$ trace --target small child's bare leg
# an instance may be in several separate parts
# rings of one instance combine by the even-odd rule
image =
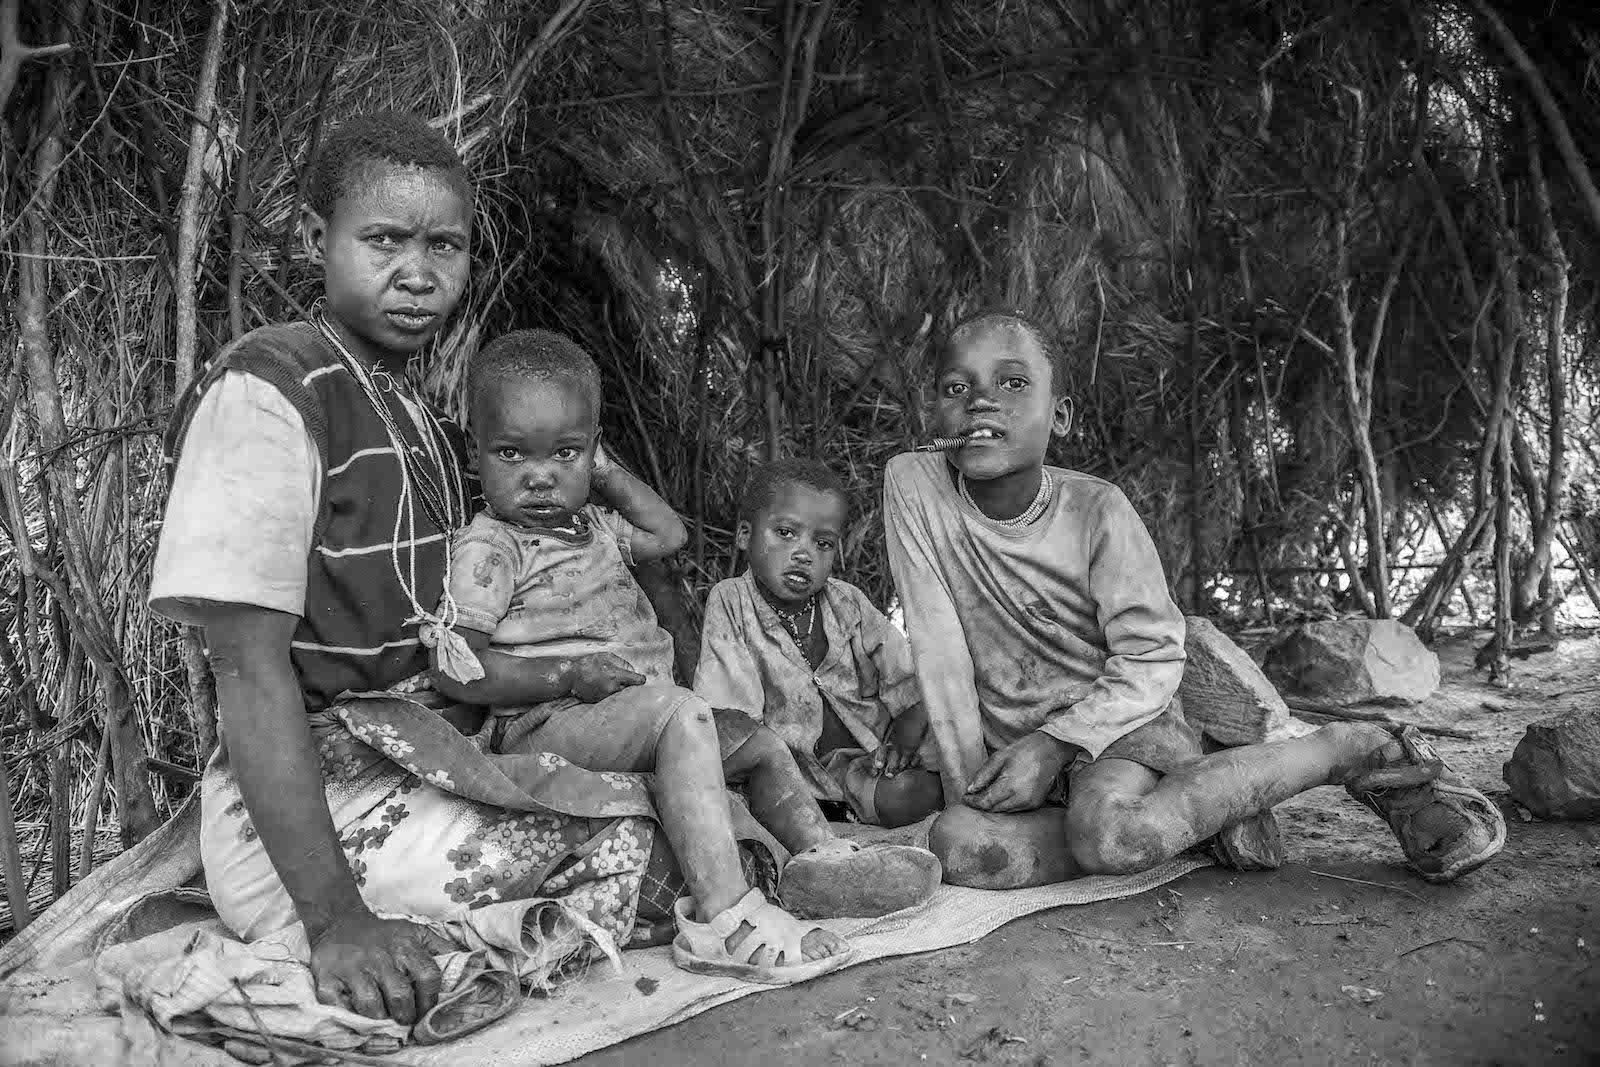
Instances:
[[[748,736],[722,763],[727,782],[747,785],[751,815],[792,853],[804,852],[830,839],[834,836],[808,784],[784,742],[767,728],[753,723]]]
[[[718,739],[710,708],[698,699],[686,699],[662,732],[655,754],[655,800],[661,824],[679,862],[700,921],[708,921],[738,903],[749,890],[741,871],[724,784]],[[807,960],[821,959],[845,951],[847,946],[839,936],[818,928],[805,934],[801,947]],[[727,939],[729,950],[734,950],[745,935],[737,931]]]

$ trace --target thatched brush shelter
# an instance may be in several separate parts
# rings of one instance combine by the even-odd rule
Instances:
[[[1196,612],[1270,623],[1343,611],[1402,617],[1429,633],[1448,615],[1496,625],[1499,672],[1515,628],[1593,618],[1600,565],[1599,345],[1600,146],[1600,14],[1581,0],[1528,7],[1495,0],[1202,3],[1185,0],[890,4],[462,0],[449,3],[0,3],[0,273],[8,300],[0,397],[0,698],[8,788],[0,803],[0,853],[14,917],[38,909],[102,856],[146,832],[188,790],[215,735],[199,643],[149,616],[143,598],[164,489],[158,443],[176,392],[230,336],[298,313],[316,287],[292,237],[301,167],[322,130],[359,110],[392,105],[426,114],[455,138],[481,178],[478,272],[466,307],[417,372],[442,402],[458,404],[463,358],[488,334],[526,324],[567,330],[598,356],[608,379],[607,434],[625,458],[690,518],[694,537],[677,570],[651,579],[696,595],[737,566],[731,535],[736,494],[749,463],[769,454],[814,453],[846,471],[857,493],[850,576],[882,602],[892,596],[877,529],[877,480],[885,459],[918,439],[928,344],[955,315],[980,303],[1016,304],[1045,319],[1073,353],[1081,419],[1059,460],[1123,484],[1156,534],[1178,599]]]

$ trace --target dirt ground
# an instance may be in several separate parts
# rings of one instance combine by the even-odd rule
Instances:
[[[750,997],[586,1058],[584,1064],[777,1064],[933,1062],[1164,1064],[1288,1063],[1600,1064],[1600,824],[1527,822],[1508,797],[1499,769],[1530,721],[1600,694],[1600,637],[1569,639],[1557,650],[1519,662],[1511,689],[1492,689],[1470,668],[1475,636],[1442,642],[1445,689],[1425,705],[1393,714],[1418,723],[1446,724],[1475,731],[1476,740],[1436,739],[1441,753],[1503,806],[1510,825],[1510,840],[1499,860],[1452,886],[1433,887],[1402,869],[1400,851],[1379,821],[1335,789],[1317,790],[1279,808],[1290,860],[1280,871],[1250,874],[1204,869],[1145,896],[1045,912],[1014,922],[973,946],[867,964],[799,987]]]

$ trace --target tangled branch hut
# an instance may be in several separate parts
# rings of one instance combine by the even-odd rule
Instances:
[[[22,1063],[815,1062],[1589,1062],[1600,1059],[1594,833],[1600,802],[1600,19],[1587,2],[1213,3],[1173,0],[894,4],[477,0],[445,5],[0,1],[0,331],[0,1061]]]

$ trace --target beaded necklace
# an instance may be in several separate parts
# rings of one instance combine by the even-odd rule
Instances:
[[[483,668],[463,638],[453,630],[459,614],[451,591],[451,563],[448,545],[444,555],[443,593],[438,613],[428,610],[417,598],[417,503],[446,538],[465,522],[466,501],[460,479],[450,477],[444,458],[446,447],[432,418],[412,419],[423,446],[409,446],[381,393],[392,393],[405,408],[407,401],[398,381],[384,369],[373,370],[353,354],[328,322],[320,304],[313,311],[312,322],[332,348],[382,422],[400,467],[401,483],[390,554],[394,574],[413,611],[404,625],[416,624],[422,645],[438,650],[440,670],[464,684],[484,677]],[[402,542],[408,545],[407,566],[402,570],[399,550]]]
[[[786,611],[775,603],[769,602],[781,624],[802,651],[806,650],[808,637],[815,623],[816,596],[812,594],[803,605],[791,611]],[[806,620],[804,627],[799,626],[799,620],[803,615]]]
[[[970,506],[990,521],[1005,527],[1020,527],[1030,524],[1041,516],[1050,502],[1053,486],[1049,470],[1041,467],[1041,483],[1034,499],[1022,513],[1004,520],[986,516],[977,505],[969,492],[964,474],[958,474],[958,486],[961,497]]]

